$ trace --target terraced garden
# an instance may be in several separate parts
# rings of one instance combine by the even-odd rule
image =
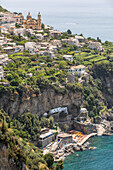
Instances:
[[[109,42],[111,43],[107,42],[109,43],[103,43],[103,45],[104,51],[102,52],[91,50],[90,49],[90,53],[86,52],[77,53],[74,58],[75,58],[76,62],[79,62],[77,63],[83,64],[87,66],[91,65],[95,63],[95,64],[103,62],[104,63],[106,63],[113,62],[113,43]]]

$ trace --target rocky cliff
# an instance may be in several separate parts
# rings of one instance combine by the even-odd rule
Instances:
[[[29,112],[34,113],[40,115],[50,110],[50,109],[60,107],[67,106],[68,108],[69,113],[75,116],[78,114],[78,109],[80,106],[82,97],[81,92],[74,92],[70,90],[63,94],[64,93],[59,93],[54,90],[56,89],[50,88],[43,90],[43,92],[42,93],[38,95],[28,92],[23,93],[23,94],[21,97],[17,92],[15,93],[9,93],[3,94],[1,98],[0,99],[0,109],[2,109],[3,108],[12,118],[14,114]]]
[[[105,63],[102,63],[98,64],[93,65],[92,69],[91,67],[91,73],[94,79],[96,79],[98,83],[98,88],[101,90],[104,97],[107,102],[108,108],[111,108],[113,104],[113,67],[112,63],[104,64]],[[99,81],[100,79],[100,83]]]
[[[111,108],[113,105],[113,76],[110,75],[106,77],[100,77],[102,84],[103,88],[102,91],[103,95],[107,102],[108,106],[108,108]]]

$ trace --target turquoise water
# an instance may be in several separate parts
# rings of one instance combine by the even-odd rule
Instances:
[[[113,0],[68,0],[18,0],[0,0],[0,5],[2,5],[6,8],[13,12],[14,11],[20,12],[21,11],[24,15],[25,16],[27,15],[28,11],[31,11],[31,15],[36,18],[37,18],[37,13],[40,11],[42,15],[42,22],[46,24],[52,25],[55,28],[62,31],[67,31],[67,29],[71,29],[73,33],[78,34],[83,33],[84,37],[88,37],[90,36],[95,38],[99,37],[104,41],[106,40],[113,41]]]
[[[95,137],[90,139],[89,141],[93,147],[94,146],[98,148],[95,150],[89,150],[82,152],[77,152],[72,155],[68,156],[64,162],[64,170],[113,170],[113,136],[106,136],[102,137]],[[79,154],[80,156],[81,157],[77,157],[76,154]]]

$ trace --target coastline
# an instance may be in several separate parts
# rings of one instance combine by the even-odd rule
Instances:
[[[113,149],[112,145],[113,141],[113,135],[109,136],[96,136],[90,139],[89,140],[91,146],[95,146],[97,148],[94,150],[87,150],[83,152],[80,152],[82,151],[69,155],[71,156],[66,157],[66,159],[64,161],[64,170],[69,170],[71,166],[71,170],[79,170],[77,169],[83,170],[87,170],[85,169],[92,170],[98,169],[101,170],[105,170],[107,169],[112,170],[113,162],[112,163],[113,155]]]
[[[98,136],[110,136],[113,134],[109,133],[104,133],[101,135],[100,135],[96,133],[90,133],[92,134],[85,135],[85,136],[82,141],[80,139],[76,144],[75,142],[71,143],[68,143],[64,145],[61,147],[57,147],[53,150],[51,149],[55,147],[55,145],[56,141],[53,145],[53,146],[52,148],[52,143],[48,149],[45,149],[44,147],[44,151],[43,153],[44,155],[48,153],[52,153],[54,157],[54,161],[57,162],[60,160],[64,160],[63,161],[65,160],[67,156],[71,155],[80,151],[90,150],[94,150],[97,148],[94,146],[90,146],[90,143],[87,141],[93,137]],[[78,154],[75,156],[79,157],[80,155]]]

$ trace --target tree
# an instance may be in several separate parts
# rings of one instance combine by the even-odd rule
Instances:
[[[45,26],[42,22],[41,28],[44,29],[45,27]]]
[[[53,165],[54,161],[53,154],[51,153],[46,154],[44,155],[44,159],[47,163],[47,164],[50,169]]]
[[[59,61],[59,69],[65,69],[67,64],[66,61]]]
[[[4,121],[5,117],[3,120],[2,126],[2,130],[3,134],[7,131],[7,125],[5,119]]]
[[[62,47],[67,47],[69,45],[66,43],[62,43]]]
[[[18,79],[14,79],[10,82],[11,86],[18,86],[19,84],[19,80]]]
[[[51,117],[49,117],[49,127],[52,128],[53,128],[54,124],[54,119],[51,115]]]
[[[15,26],[16,28],[20,28],[20,25],[16,23]]]
[[[56,165],[56,170],[60,170],[64,169],[63,162],[63,160],[59,160]]]
[[[18,13],[17,12],[13,12],[13,14],[17,15]]]
[[[97,38],[97,41],[100,42],[101,42],[101,40],[98,36]]]
[[[62,129],[65,133],[69,128],[70,127],[66,124],[64,124],[62,128]]]
[[[71,30],[69,28],[67,31],[68,34],[72,34]]]

